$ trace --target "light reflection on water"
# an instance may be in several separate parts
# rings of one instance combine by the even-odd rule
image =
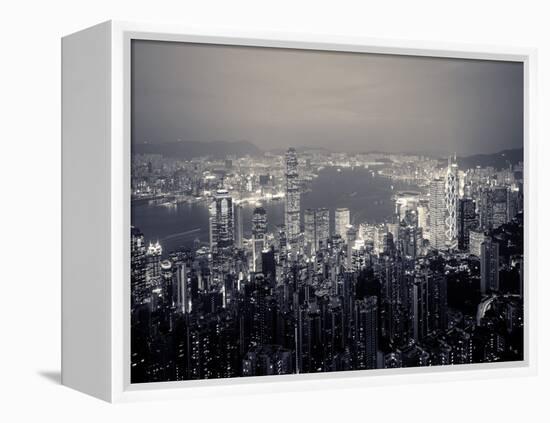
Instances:
[[[331,210],[331,230],[332,230],[334,209],[340,207],[348,207],[351,212],[352,223],[357,224],[364,221],[373,222],[382,222],[393,213],[394,209],[391,197],[397,190],[416,189],[414,185],[390,180],[379,176],[372,176],[371,172],[363,168],[347,169],[325,168],[319,173],[319,177],[312,180],[311,191],[302,195],[302,209],[325,207]],[[208,242],[208,210],[204,203],[187,204],[181,203],[176,206],[149,205],[145,204],[132,206],[132,224],[143,232],[147,241],[160,241],[165,253],[182,246],[191,246],[197,237],[201,242]],[[269,230],[274,231],[276,225],[283,223],[284,201],[272,201],[264,204],[267,214]],[[244,237],[250,236],[253,204],[243,204]]]

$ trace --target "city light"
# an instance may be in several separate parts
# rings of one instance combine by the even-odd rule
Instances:
[[[132,232],[132,382],[142,382],[458,364],[521,360],[523,356],[523,224],[522,163],[516,163],[515,171],[477,166],[461,170],[455,156],[445,160],[415,155],[374,153],[349,156],[343,153],[298,152],[292,148],[284,153],[253,157],[230,158],[231,163],[206,159],[166,163],[157,157],[135,156],[132,179],[135,216]],[[362,181],[352,188],[341,184],[332,194],[322,188],[342,177],[342,184]],[[159,207],[167,205],[190,205],[167,214]],[[165,217],[147,221],[154,212]],[[367,185],[376,183],[374,196]],[[195,218],[199,227],[187,228]],[[150,231],[141,233],[141,224]]]

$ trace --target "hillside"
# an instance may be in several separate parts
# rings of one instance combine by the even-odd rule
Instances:
[[[262,154],[262,151],[252,143],[245,141],[230,142],[218,141],[205,142],[183,141],[178,142],[156,143],[136,143],[132,145],[132,154],[160,154],[164,156],[180,159],[188,159],[207,156],[217,159],[222,159],[229,155],[234,155],[238,157],[249,155],[253,156]]]

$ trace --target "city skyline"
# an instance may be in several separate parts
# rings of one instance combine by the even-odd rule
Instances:
[[[397,184],[400,179],[413,180],[418,190],[397,191],[390,197],[395,208],[384,221],[369,223],[354,218],[358,208],[334,207],[303,208],[302,197],[308,196],[307,178],[322,173],[332,156],[316,156],[315,162],[290,147],[284,155],[269,159],[283,164],[278,171],[250,158],[212,162],[204,158],[192,163],[146,155],[134,163],[134,201],[148,200],[146,207],[183,207],[198,202],[208,209],[208,241],[194,240],[193,246],[164,251],[160,242],[146,244],[140,228],[132,226],[132,383],[388,368],[451,365],[521,360],[523,356],[523,331],[522,162],[502,171],[489,168],[460,169],[453,156],[444,167],[437,161],[402,156],[398,164],[364,162],[375,168],[383,183]],[[184,190],[198,189],[204,194],[166,202],[176,186],[166,185],[166,175],[185,171]],[[267,223],[274,217],[263,207],[282,200],[284,208],[274,232]],[[344,168],[364,167],[358,157],[353,167],[345,160],[334,168],[337,175]],[[241,164],[268,170],[268,174],[252,176]],[[249,220],[243,218],[243,207],[254,207]],[[263,199],[247,197],[258,188]],[[282,199],[269,194],[283,189]],[[244,226],[251,228],[245,237]],[[217,177],[208,169],[217,169]],[[193,176],[198,171],[202,181]]]
[[[457,159],[484,156],[488,157],[507,152],[523,151],[523,146],[519,146],[507,149],[500,149],[488,150],[483,153],[475,153],[464,155],[460,155],[454,150],[436,151],[428,152],[421,150],[408,149],[391,151],[360,149],[349,151],[341,151],[336,148],[326,147],[314,147],[306,145],[292,147],[299,152],[316,151],[324,151],[328,153],[337,153],[349,155],[362,154],[403,155],[416,155],[436,158],[440,160],[447,160],[449,156],[456,156]],[[236,146],[240,147],[249,145],[254,147],[254,152],[243,153],[239,147],[237,153],[230,153],[228,156],[241,157],[249,155],[256,156],[261,156],[267,154],[280,154],[286,150],[278,147],[266,150],[260,149],[257,145],[250,141],[217,141],[206,141],[198,142],[202,145],[211,146],[212,150],[204,150],[188,157],[189,160],[204,157],[216,155],[216,149],[221,145],[228,147]],[[159,150],[155,151],[156,145],[146,142],[133,144],[133,148],[138,150],[133,154],[166,154],[161,147],[180,145],[184,147],[192,144],[196,145],[197,141],[187,141],[179,139],[172,141],[158,144]],[[151,151],[143,152],[138,151],[146,145]]]
[[[133,43],[133,146],[131,168],[131,383],[139,383],[521,361],[524,353],[523,154],[476,155],[522,145],[521,73],[513,63],[182,44],[138,41]],[[188,137],[196,133],[205,142],[217,133],[225,140],[262,136],[261,145],[270,152],[245,154],[251,144],[243,143],[239,154],[218,141],[201,150],[182,142],[179,151],[168,148],[137,149],[141,139],[158,148],[184,126]],[[387,149],[446,151],[445,160],[428,154],[371,152],[351,153],[353,148],[373,149],[369,139]],[[298,148],[315,140],[317,148]],[[377,80],[374,91],[364,78]],[[462,159],[461,151],[473,155]]]

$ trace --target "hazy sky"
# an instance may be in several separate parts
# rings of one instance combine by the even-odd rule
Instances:
[[[265,150],[293,146],[323,147],[343,151],[397,151],[439,153],[455,152],[461,155],[499,151],[503,149],[521,147],[523,143],[523,68],[521,63],[346,53],[143,41],[134,41],[132,50],[133,110],[132,136],[133,142],[202,141],[250,141]]]

